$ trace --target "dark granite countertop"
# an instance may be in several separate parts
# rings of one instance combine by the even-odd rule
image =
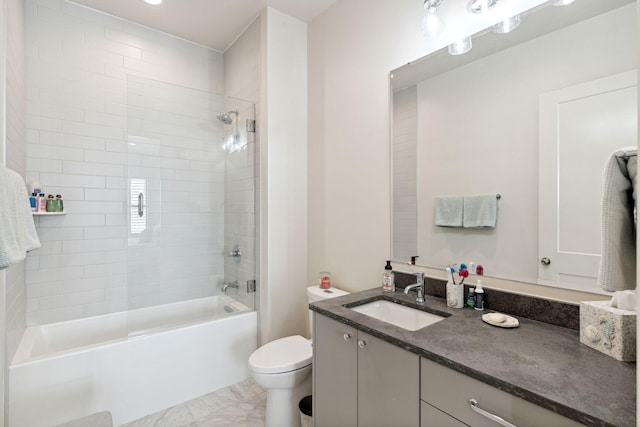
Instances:
[[[580,343],[578,331],[516,316],[521,326],[511,329],[495,327],[482,321],[481,316],[491,310],[450,309],[444,299],[427,295],[423,307],[415,303],[415,294],[386,293],[377,288],[309,304],[311,310],[346,324],[502,390],[589,426],[613,426],[617,427],[636,426],[636,364],[618,361]],[[428,327],[412,332],[378,320],[345,307],[381,298],[392,300],[408,306],[447,313],[452,315]]]

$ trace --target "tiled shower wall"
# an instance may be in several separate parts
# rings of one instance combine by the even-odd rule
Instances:
[[[415,85],[393,94],[393,191],[393,259],[398,260],[404,260],[409,261],[411,256],[417,255],[417,186],[416,182],[417,174],[416,154],[417,146],[417,90]]]
[[[24,14],[25,4],[24,0],[11,0],[7,2],[7,20],[6,101],[6,166],[24,177],[26,173],[25,112],[26,88],[24,49],[25,45],[24,34]],[[7,363],[11,361],[25,328],[26,292],[25,261],[12,266],[6,270],[6,309],[7,345]]]
[[[66,216],[40,217],[36,221],[43,248],[29,256],[27,264],[27,324],[33,325],[123,310],[127,308],[127,290],[128,196],[127,169],[130,165],[127,110],[128,78],[134,77],[171,84],[209,93],[224,93],[222,54],[149,29],[60,0],[28,0],[26,13],[27,55],[27,181],[38,180],[46,193],[64,195]],[[202,164],[191,157],[192,151],[179,158],[172,157],[180,151],[169,148],[155,154],[146,166],[156,167],[159,161],[164,172],[177,180],[189,181],[193,176],[202,174]],[[194,195],[204,191],[199,185],[185,185],[180,191],[193,191]],[[176,136],[170,129],[158,138]],[[158,134],[158,129],[146,128],[149,132]],[[146,105],[155,101],[151,93]]]

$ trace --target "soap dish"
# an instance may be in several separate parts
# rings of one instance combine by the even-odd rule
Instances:
[[[500,313],[487,313],[482,316],[482,320],[487,323],[494,326],[505,328],[515,328],[519,326],[519,322],[516,318]]]

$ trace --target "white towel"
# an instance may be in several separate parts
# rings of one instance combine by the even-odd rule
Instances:
[[[637,148],[630,147],[618,150],[612,154],[605,168],[604,174],[602,212],[602,242],[601,259],[598,277],[598,283],[601,288],[607,291],[618,291],[636,289],[636,254],[635,235],[636,231],[635,220],[636,192],[634,183],[637,175]]]
[[[463,221],[463,196],[437,196],[435,202],[435,225],[445,227],[462,227]]]
[[[0,165],[0,269],[7,268],[12,264],[26,259],[26,252],[39,248],[41,245],[36,232],[25,184],[21,176],[3,165]]]
[[[496,226],[497,216],[497,200],[496,193],[491,194],[486,194],[466,196],[464,198],[463,228],[493,228]]]

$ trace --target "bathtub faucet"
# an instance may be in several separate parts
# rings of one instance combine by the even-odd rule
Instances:
[[[239,288],[239,285],[238,280],[233,280],[235,281],[227,282],[226,282],[223,281],[222,289],[221,287],[222,292],[226,294],[228,288]]]

